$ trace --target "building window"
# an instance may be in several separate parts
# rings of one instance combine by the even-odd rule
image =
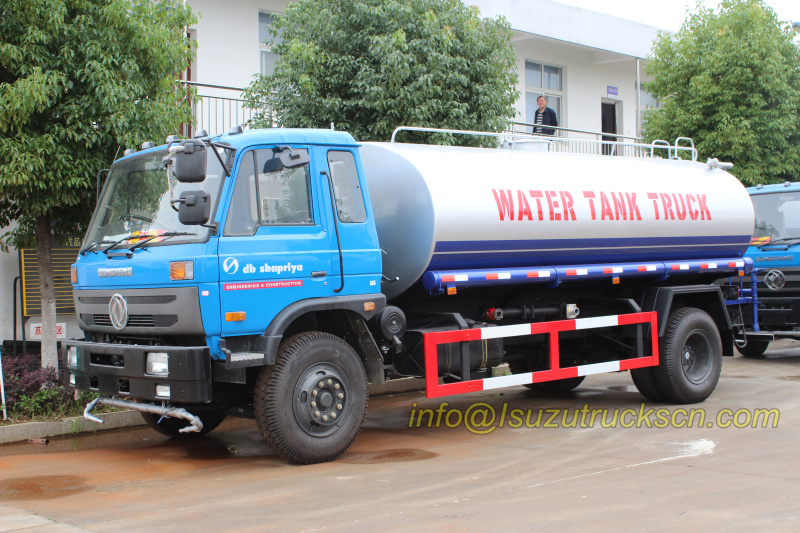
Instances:
[[[275,15],[270,13],[259,12],[258,18],[259,20],[259,35],[260,57],[260,71],[261,75],[268,76],[274,73],[278,55],[272,51],[274,46],[280,43],[282,39],[280,35],[273,37],[267,28],[271,26],[275,20]]]
[[[525,121],[532,124],[535,120],[535,113],[538,108],[537,101],[538,97],[544,95],[547,101],[547,106],[555,110],[560,127],[564,125],[562,117],[563,77],[562,68],[531,61],[525,61],[525,82],[526,106]]]

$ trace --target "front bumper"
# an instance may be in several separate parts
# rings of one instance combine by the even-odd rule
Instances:
[[[204,403],[211,400],[212,380],[210,351],[208,347],[187,347],[111,344],[76,341],[64,341],[61,356],[65,367],[75,378],[75,389],[95,391],[111,396],[141,400],[166,401],[177,403]],[[169,357],[169,374],[165,377],[146,374],[146,355],[151,352],[167,353]],[[67,366],[67,352],[70,347],[77,348],[77,364],[74,369]],[[160,385],[169,387],[169,396],[158,395],[155,388]]]

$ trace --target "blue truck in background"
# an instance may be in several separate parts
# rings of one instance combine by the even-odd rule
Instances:
[[[729,308],[732,320],[741,326],[735,328],[735,342],[738,350],[746,357],[761,357],[768,348],[771,341],[777,339],[800,339],[800,253],[796,247],[800,242],[800,183],[785,182],[780,184],[760,185],[747,189],[754,206],[755,226],[751,244],[745,255],[754,262],[753,279],[747,278],[741,284],[738,277],[732,278],[733,286],[741,285],[744,289],[735,294],[724,287],[728,301],[735,301],[743,292],[746,296]]]
[[[491,149],[400,143],[358,143],[347,133],[331,130],[234,128],[230,133],[212,138],[201,132],[193,139],[168,138],[165,145],[130,150],[112,165],[72,272],[75,307],[84,338],[62,342],[62,357],[73,387],[100,394],[84,411],[88,419],[97,404],[137,409],[152,428],[169,437],[201,436],[217,427],[226,416],[254,417],[266,442],[280,455],[299,464],[337,459],[355,440],[366,416],[369,385],[406,377],[424,378],[428,398],[520,385],[543,392],[573,390],[590,374],[629,371],[638,390],[654,402],[701,403],[715,390],[724,355],[733,356],[733,330],[718,279],[746,275],[753,263],[743,256],[752,236],[753,208],[745,189],[715,161],[678,160],[649,157],[630,158],[555,152],[556,140],[537,140],[547,151],[527,150],[523,142]],[[493,369],[507,364],[511,374],[496,376]],[[772,241],[784,256],[791,246]]]

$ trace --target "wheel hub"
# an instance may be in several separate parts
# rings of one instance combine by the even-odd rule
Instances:
[[[709,340],[705,333],[701,330],[693,330],[686,338],[682,351],[682,369],[685,375],[690,382],[699,384],[703,382],[711,371],[712,367],[711,345]]]
[[[342,421],[348,413],[347,406],[349,382],[341,369],[330,363],[316,363],[310,367],[302,374],[295,387],[294,404],[294,410],[295,418],[305,432],[313,436],[327,436],[337,431]]]

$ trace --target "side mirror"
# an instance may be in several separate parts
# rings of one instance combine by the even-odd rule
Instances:
[[[173,169],[173,173],[176,179],[182,183],[196,183],[204,181],[206,176],[207,159],[206,146],[201,140],[184,140],[170,147],[170,153],[173,153],[174,164]]]
[[[180,204],[178,211],[179,218],[179,222],[184,225],[202,225],[207,223],[210,217],[210,198],[208,192],[200,190],[194,191],[186,191],[181,193],[179,199],[175,202]]]
[[[310,162],[310,157],[307,150],[301,149],[293,149],[286,146],[280,154],[279,158],[284,168],[292,168],[304,165]]]

